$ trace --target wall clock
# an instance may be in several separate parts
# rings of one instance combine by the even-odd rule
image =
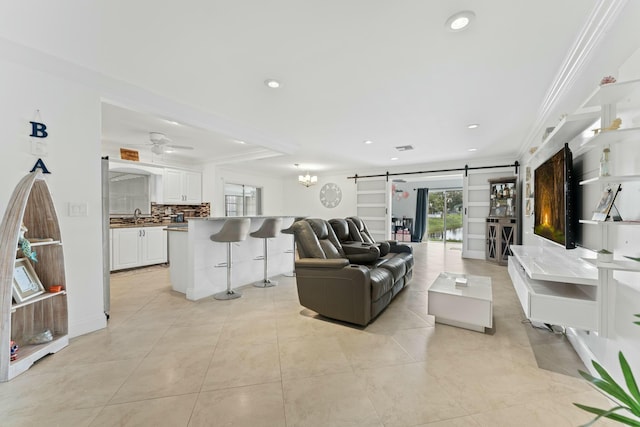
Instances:
[[[342,193],[340,188],[337,184],[333,183],[327,183],[321,188],[320,193],[320,200],[323,206],[327,208],[333,208],[339,205],[342,197]]]

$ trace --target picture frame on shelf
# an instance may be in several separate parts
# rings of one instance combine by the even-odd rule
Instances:
[[[525,198],[533,198],[534,195],[533,194],[532,186],[530,182],[527,182],[525,188]]]
[[[13,297],[17,303],[21,303],[46,292],[30,262],[25,258],[18,258],[15,262],[14,267],[12,293]]]
[[[609,216],[617,195],[621,190],[621,185],[619,184],[615,190],[609,187],[604,190],[600,199],[593,213],[592,220],[597,221],[606,221]]]
[[[533,199],[529,198],[526,199],[525,214],[528,218],[529,217],[532,215],[533,211]]]

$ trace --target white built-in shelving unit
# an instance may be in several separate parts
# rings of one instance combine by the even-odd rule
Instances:
[[[612,262],[598,262],[595,252],[581,248],[566,250],[561,246],[512,246],[513,256],[509,258],[509,273],[525,313],[528,319],[596,332],[603,337],[612,337],[614,333],[614,306],[617,283],[613,276],[614,271],[640,272],[640,262],[616,259]],[[548,136],[531,158],[544,160],[554,153],[560,145],[573,141],[579,143],[573,155],[580,155],[590,150],[624,142],[640,140],[640,128],[636,127],[604,131],[578,141],[578,137],[591,126],[602,128],[608,127],[616,117],[616,104],[640,90],[640,79],[599,86],[587,99],[577,113],[566,116]],[[631,173],[617,176],[599,176],[581,181],[579,185],[606,185],[640,181],[638,170]],[[608,242],[608,229],[613,226],[639,226],[640,221],[596,221],[588,219],[579,219],[580,224],[597,227],[602,242]],[[599,117],[600,125],[593,125]]]

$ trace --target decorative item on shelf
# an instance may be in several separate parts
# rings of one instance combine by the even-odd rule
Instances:
[[[603,149],[602,156],[600,160],[599,176],[603,177],[610,176],[610,158],[609,160],[610,149],[607,147]]]
[[[19,346],[18,345],[15,341],[11,340],[10,343],[10,361],[14,361],[17,359],[18,355]]]
[[[458,287],[467,287],[468,285],[468,280],[466,277],[462,276],[455,278],[455,286]]]
[[[621,191],[621,185],[619,184],[615,191],[608,187],[604,191],[599,202],[595,209],[593,213],[592,220],[597,221],[606,221],[610,216],[611,209],[614,207],[614,203],[618,193]],[[615,221],[620,221],[621,219],[619,215],[614,215],[612,219]]]
[[[26,226],[22,222],[20,229],[19,238],[18,243],[24,255],[32,261],[37,262],[37,257],[35,252],[31,250],[31,245],[30,241],[26,239],[25,235],[28,230]]]
[[[528,199],[526,200],[525,215],[528,216],[528,217],[532,215],[533,209],[533,201],[532,199]]]
[[[547,138],[553,131],[556,128],[554,127],[547,127],[544,132],[542,138],[543,143]]]
[[[601,79],[600,83],[601,87],[603,85],[614,83],[616,83],[617,79],[615,77],[611,76],[606,76]]]
[[[623,119],[617,118],[612,121],[612,122],[609,127],[603,128],[596,128],[591,130],[595,133],[593,134],[596,135],[600,132],[610,131],[614,130],[618,130],[620,127]]]
[[[533,154],[537,151],[538,147],[539,146],[534,146],[535,147],[531,147],[529,150],[529,153],[532,154]]]
[[[51,293],[55,293],[63,291],[62,290],[62,285],[51,285],[49,288],[49,292]]]
[[[124,148],[120,148],[120,155],[122,160],[137,161],[139,161],[139,152],[136,150],[128,149]]]
[[[14,268],[12,292],[13,298],[19,303],[21,303],[45,292],[44,288],[29,261],[25,258],[20,258],[15,260]]]
[[[34,335],[30,337],[25,340],[25,343],[29,345],[35,345],[47,343],[52,341],[53,340],[53,336],[50,330],[48,329],[40,333]]]
[[[602,250],[597,251],[597,261],[602,262],[608,263],[613,262],[613,256],[614,256],[613,252],[611,252],[605,249],[600,249]]]

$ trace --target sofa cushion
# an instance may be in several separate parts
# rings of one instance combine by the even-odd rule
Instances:
[[[403,260],[406,266],[407,271],[409,271],[413,268],[414,262],[413,254],[410,252],[391,252],[386,255],[382,258],[386,260],[394,259],[398,259]]]
[[[344,243],[354,241],[350,236],[349,230],[349,226],[346,219],[335,218],[328,221],[331,227],[334,231],[336,235],[340,242]]]
[[[397,282],[392,286],[391,290],[383,295],[376,301],[372,301],[371,306],[371,315],[372,319],[378,316],[389,304],[396,295],[404,288],[405,282],[404,278]]]
[[[388,292],[392,289],[394,282],[393,277],[390,271],[385,269],[380,268],[370,269],[371,297],[372,301],[375,301]]]
[[[320,219],[305,219],[294,223],[293,227],[299,254],[303,258],[318,258],[327,259],[346,258],[346,257],[341,245],[327,221]]]
[[[406,260],[396,257],[386,259],[386,261],[380,264],[379,267],[389,271],[392,274],[394,283],[398,280],[404,276],[407,271]]]

